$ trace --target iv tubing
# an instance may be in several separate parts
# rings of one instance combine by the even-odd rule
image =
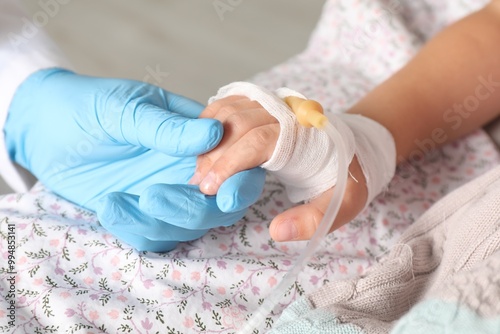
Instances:
[[[237,334],[252,334],[257,326],[263,324],[268,314],[279,304],[280,300],[295,281],[299,273],[302,269],[305,263],[314,253],[317,247],[328,233],[337,215],[341,205],[346,186],[348,174],[348,162],[344,142],[340,134],[330,122],[327,121],[323,129],[331,140],[335,145],[337,153],[337,166],[338,172],[337,179],[332,198],[326,211],[317,229],[308,244],[306,249],[301,255],[292,269],[285,275],[280,283],[272,294],[266,298],[260,307]]]

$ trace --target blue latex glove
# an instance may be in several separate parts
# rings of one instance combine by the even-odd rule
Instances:
[[[210,119],[195,119],[204,108],[199,103],[145,83],[130,80],[97,78],[80,75],[61,69],[49,69],[35,72],[19,87],[12,101],[4,129],[7,148],[12,159],[31,172],[52,191],[79,205],[96,212],[102,225],[115,235],[138,250],[167,251],[173,249],[178,242],[199,238],[211,227],[233,224],[243,217],[247,207],[259,198],[264,182],[264,170],[258,169],[242,172],[227,180],[216,196],[204,196],[197,188],[187,184],[194,172],[197,155],[208,151],[217,145],[224,133],[220,122]]]

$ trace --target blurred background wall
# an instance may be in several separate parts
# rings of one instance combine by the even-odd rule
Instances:
[[[28,10],[27,18],[31,19],[37,12],[44,11],[51,16],[45,28],[71,61],[78,72],[92,75],[128,78],[147,81],[204,103],[221,86],[236,80],[244,80],[285,60],[303,50],[320,14],[324,0],[301,1],[281,0],[85,0],[61,0],[62,5],[56,0],[23,0]],[[0,194],[11,191],[0,178]],[[56,3],[57,7],[47,5]]]

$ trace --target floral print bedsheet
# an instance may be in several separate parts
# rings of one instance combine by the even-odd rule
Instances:
[[[259,306],[292,267],[306,246],[305,242],[276,243],[269,238],[268,224],[276,214],[291,206],[284,194],[283,186],[269,175],[262,197],[235,226],[213,229],[199,240],[180,244],[174,251],[163,254],[136,251],[116,239],[100,226],[94,215],[62,199],[38,185],[28,193],[7,195],[0,198],[0,333],[234,333]],[[288,86],[320,101],[328,112],[341,112],[408,61],[434,31],[480,5],[480,1],[460,1],[448,6],[446,1],[349,1],[327,1],[322,16],[306,50],[288,61],[254,77],[253,81],[271,89]],[[258,329],[261,334],[271,327],[283,309],[300,295],[312,292],[326,282],[363,273],[380,255],[389,250],[402,232],[436,201],[452,190],[500,163],[500,155],[495,145],[483,131],[479,131],[402,166],[385,192],[380,195],[352,222],[331,234],[323,241],[314,257],[309,261],[274,311]],[[380,23],[378,33],[367,34],[365,28],[374,20]],[[424,18],[432,21],[427,31],[416,29]]]
[[[28,193],[7,195],[0,198],[0,324],[1,333],[233,333],[272,291],[286,272],[290,269],[305,246],[305,242],[276,243],[270,239],[267,230],[269,222],[275,214],[290,205],[284,196],[282,186],[270,177],[267,182],[263,196],[249,211],[245,218],[234,226],[214,229],[199,240],[182,244],[174,251],[164,254],[137,252],[113,237],[100,226],[94,215],[52,194],[39,185]],[[410,174],[399,172],[386,193],[378,197],[362,215],[326,238],[315,256],[303,270],[275,313],[269,317],[260,330],[270,328],[281,310],[299,295],[311,292],[327,281],[359,274],[391,247],[401,232],[435,201],[459,185],[489,169],[500,161],[498,152],[485,134],[479,131],[466,139],[446,147],[421,164],[418,172]],[[10,278],[8,243],[9,231],[15,231],[15,327],[9,327],[9,301]],[[453,152],[465,152],[459,156]]]

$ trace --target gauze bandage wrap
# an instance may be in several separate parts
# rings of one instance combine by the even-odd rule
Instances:
[[[280,88],[275,93],[247,82],[235,82],[219,89],[218,94],[210,99],[208,103],[232,95],[241,95],[260,103],[280,124],[280,134],[272,158],[261,166],[270,171],[285,185],[287,194],[291,201],[296,202],[313,199],[335,185],[337,177],[337,157],[335,146],[324,131],[314,128],[307,128],[300,125],[297,121],[295,116],[283,99],[288,96],[306,97],[288,88]],[[395,143],[390,133],[381,124],[360,115],[336,114],[330,114],[326,116],[339,132],[344,140],[349,162],[356,153],[366,179],[368,192],[368,203],[385,187],[394,175],[395,167]]]

